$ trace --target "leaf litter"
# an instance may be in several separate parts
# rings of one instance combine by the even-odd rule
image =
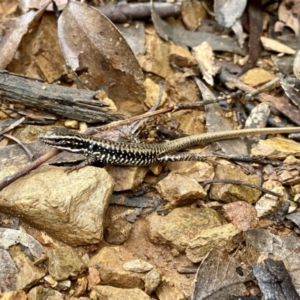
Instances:
[[[297,14],[298,0],[292,10],[284,0],[278,8],[278,25],[263,19],[271,29],[275,25],[282,36],[263,33],[261,20],[268,10],[248,1],[240,1],[238,10],[232,1],[225,1],[223,7],[215,0],[216,20],[223,26],[228,27],[222,34],[214,32],[215,28],[205,31],[200,28],[209,28],[204,18],[199,26],[187,22],[188,16],[182,16],[193,31],[185,29],[178,20],[178,13],[174,14],[175,20],[162,20],[155,10],[156,3],[151,5],[152,19],[154,26],[142,20],[140,25],[126,24],[134,31],[134,26],[139,26],[138,39],[146,38],[146,52],[141,48],[142,42],[136,43],[138,52],[134,54],[123,36],[109,20],[95,8],[82,3],[70,1],[61,13],[57,23],[58,40],[50,42],[59,44],[66,63],[86,88],[95,91],[101,88],[110,99],[105,102],[113,101],[119,112],[128,115],[137,115],[143,113],[146,94],[153,96],[152,90],[157,90],[157,84],[163,77],[166,82],[166,95],[162,107],[175,106],[195,99],[199,101],[199,89],[204,101],[214,98],[216,90],[226,92],[226,88],[218,78],[220,68],[224,83],[231,88],[237,87],[248,93],[255,94],[258,81],[260,85],[266,81],[264,68],[271,74],[277,72],[276,59],[269,59],[275,53],[290,59],[297,51],[288,37],[298,34],[297,25],[292,16]],[[284,297],[297,297],[297,272],[290,263],[297,260],[297,231],[291,221],[297,219],[280,217],[278,212],[276,221],[259,217],[258,228],[265,224],[272,225],[274,234],[268,230],[252,229],[251,234],[236,242],[235,251],[228,253],[216,249],[209,252],[200,265],[193,288],[194,276],[184,276],[176,271],[193,265],[184,254],[159,236],[152,237],[151,242],[147,239],[147,226],[159,226],[162,217],[157,215],[150,220],[141,216],[122,238],[115,236],[112,240],[128,240],[122,245],[113,249],[108,271],[120,280],[113,279],[106,284],[112,287],[111,293],[119,293],[118,289],[129,283],[118,286],[123,281],[121,264],[114,264],[115,252],[126,257],[127,261],[139,258],[151,262],[167,280],[155,284],[155,288],[149,288],[148,279],[141,274],[129,280],[133,287],[143,288],[143,284],[160,299],[167,298],[217,299],[243,295],[266,296],[270,288],[265,282],[271,276]],[[2,37],[0,41],[1,67],[10,71],[70,87],[73,83],[64,72],[55,50],[51,52],[51,46],[41,47],[42,41],[47,39],[46,35],[35,35],[36,28],[42,24],[41,19],[46,18],[45,7],[40,11],[34,10],[15,16],[2,24]],[[176,122],[181,125],[178,133],[194,133],[204,129],[204,118],[209,131],[222,130],[242,121],[239,116],[248,113],[240,111],[232,118],[233,106],[242,107],[244,100],[238,98],[222,103],[222,110],[217,103],[205,107],[205,117],[203,111],[179,111],[173,114],[170,121],[165,115],[146,121],[140,131],[140,137],[153,141],[165,140]],[[285,78],[271,90],[253,97],[265,104],[245,123],[253,125],[269,122],[273,110],[265,102],[272,103],[281,113],[272,118],[279,123],[299,122],[298,109],[288,103],[288,97],[297,105],[297,84]],[[99,274],[93,278],[75,275],[70,271],[69,278],[58,282],[40,273],[39,284],[35,280],[17,288],[33,294],[37,291],[54,293],[58,296],[70,294],[73,287],[75,297],[91,295],[104,296],[108,291],[100,288],[100,276],[106,277],[104,268],[100,273],[89,265],[90,275]],[[275,170],[270,167],[260,169],[264,178],[272,178],[278,180],[288,178],[290,185],[290,197],[297,196],[299,170],[282,166]],[[116,204],[108,209],[107,226],[112,226],[114,234],[122,234],[123,216],[134,213]],[[88,253],[97,263],[97,267],[105,263],[103,250],[108,251],[104,240],[102,247],[94,246],[77,248],[81,258],[88,266]],[[193,60],[177,46],[187,51],[192,47],[208,47],[197,61],[201,69],[200,75],[195,63],[181,65],[177,69],[169,65],[169,61]],[[27,232],[36,238],[45,249],[69,247],[43,232],[36,232],[22,223]],[[217,144],[226,153],[248,154],[246,143],[238,141]],[[18,258],[18,246],[10,246],[10,255],[2,253],[1,258],[6,258],[10,276],[15,278],[17,269],[8,257]],[[210,206],[219,211],[223,204],[221,200],[207,198],[196,200],[194,209]],[[155,186],[159,176],[166,178],[163,168],[151,167],[151,172],[142,179]],[[248,82],[230,78],[222,71],[224,65],[233,70],[239,70],[237,75],[244,73],[250,78]],[[5,106],[8,99],[0,98],[1,110],[13,118],[18,111],[19,105]],[[189,218],[179,213],[174,217],[181,226],[188,226]],[[288,276],[282,265],[269,260],[275,256],[289,264]],[[17,289],[16,282],[12,279],[1,291],[11,291]],[[125,170],[123,178],[141,180],[136,173]],[[280,275],[291,288],[294,282],[296,290],[280,287]],[[241,164],[240,168],[252,174],[257,167]],[[223,185],[224,199],[230,199],[230,189]],[[269,243],[269,234],[276,245],[266,250],[263,245]],[[209,5],[205,7],[210,23],[214,19],[210,14],[213,7]],[[188,170],[178,164],[177,171],[188,175]],[[176,228],[170,225],[172,240],[176,239]],[[57,255],[58,262],[66,269],[66,261]],[[24,59],[24,49],[32,54],[30,60]],[[294,72],[297,78],[298,59],[294,63]],[[265,57],[261,57],[260,46],[265,47]],[[208,88],[202,81],[202,76],[213,88]],[[190,240],[198,238],[187,230]],[[265,205],[264,215],[272,214]],[[249,24],[242,20],[247,13]],[[264,237],[254,241],[253,235]],[[42,261],[39,267],[48,268]],[[75,126],[85,126],[82,121]],[[22,246],[29,249],[34,244]],[[163,134],[156,132],[158,126]],[[248,197],[246,192],[239,197]],[[255,286],[254,275],[259,285]],[[205,56],[209,54],[209,65]],[[10,235],[12,245],[15,238]],[[279,252],[277,244],[283,248]],[[28,38],[34,40],[28,44]],[[280,210],[278,205],[274,213]],[[140,211],[133,214],[138,217]],[[7,116],[0,115],[2,120]],[[226,220],[233,223],[237,220]],[[253,73],[254,66],[258,69]],[[278,147],[285,143],[278,143]]]

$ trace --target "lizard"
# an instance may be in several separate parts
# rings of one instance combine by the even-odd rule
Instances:
[[[87,159],[76,166],[70,169],[70,171],[98,162],[103,165],[109,164],[127,166],[147,166],[154,163],[172,161],[180,161],[203,160],[203,155],[196,153],[176,153],[179,151],[196,145],[205,146],[210,143],[214,142],[242,137],[249,135],[271,134],[284,133],[293,133],[300,132],[300,127],[270,128],[257,128],[234,130],[219,132],[212,132],[193,135],[162,143],[149,144],[143,143],[132,143],[113,141],[83,134],[67,129],[54,127],[47,131],[42,133],[38,137],[42,142],[53,147],[71,152],[85,155]]]

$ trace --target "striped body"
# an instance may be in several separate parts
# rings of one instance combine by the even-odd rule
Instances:
[[[168,161],[191,160],[197,160],[201,158],[201,155],[181,154],[176,152],[183,149],[197,145],[204,146],[212,142],[236,138],[248,135],[284,133],[293,133],[300,132],[300,127],[287,127],[285,128],[260,128],[236,130],[220,132],[207,133],[185,137],[175,140],[159,144],[130,143],[118,142],[85,135],[69,130],[61,128],[53,128],[39,135],[39,139],[45,143],[56,148],[76,153],[84,154],[88,159],[81,165],[83,166],[97,162],[104,164],[109,164],[129,166],[146,166],[157,162]]]
[[[68,151],[70,152],[83,154],[94,162],[97,161],[104,164],[112,164],[130,166],[145,166],[157,162],[157,157],[165,152],[159,144],[152,145],[150,144],[126,143],[113,141],[85,135],[61,128],[54,128],[41,135],[39,137],[44,143],[59,149]]]

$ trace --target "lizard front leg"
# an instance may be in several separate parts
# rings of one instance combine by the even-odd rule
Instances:
[[[84,160],[80,163],[72,167],[67,168],[65,171],[68,174],[76,170],[77,171],[82,168],[89,165],[93,165],[94,163],[98,161],[96,156],[92,154],[88,154],[90,155],[87,155],[86,159]],[[104,164],[103,165],[104,167]]]

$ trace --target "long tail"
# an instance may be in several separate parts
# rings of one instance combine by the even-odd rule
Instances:
[[[210,143],[217,141],[232,139],[249,135],[271,134],[284,133],[295,133],[300,132],[300,127],[286,127],[284,128],[254,128],[238,130],[234,130],[219,132],[212,132],[195,135],[182,138],[175,140],[162,144],[168,152],[175,152],[185,148],[191,147],[197,145],[204,146]]]

